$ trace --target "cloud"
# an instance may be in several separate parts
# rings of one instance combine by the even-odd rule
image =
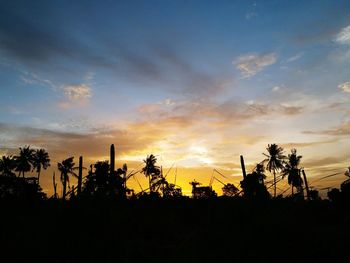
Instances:
[[[56,90],[56,86],[53,82],[48,79],[43,78],[34,73],[25,71],[23,71],[21,77],[21,79],[25,84],[30,85],[38,85],[50,87],[51,89]]]
[[[67,85],[63,87],[62,86],[62,91],[66,99],[67,100],[61,101],[60,101],[58,105],[60,108],[67,109],[74,107],[86,106],[92,96],[92,92],[91,87],[87,84],[79,84],[75,85]]]
[[[91,87],[86,84],[79,84],[77,85],[67,85],[63,87],[63,91],[65,95],[68,99],[72,101],[76,101],[88,99],[92,97]]]
[[[248,54],[241,56],[240,56],[233,61],[233,65],[237,66],[236,67],[241,73],[244,78],[249,78],[255,75],[266,67],[276,63],[277,59],[277,55],[274,53],[263,54],[251,53],[252,54]]]
[[[344,44],[349,45],[350,43],[350,25],[341,29],[341,31],[335,35],[334,41],[338,43],[339,44]]]
[[[297,53],[297,54],[293,56],[288,58],[286,61],[288,63],[289,63],[299,60],[303,55],[303,53]]]
[[[309,142],[296,142],[284,143],[280,145],[284,148],[291,148],[289,149],[298,148],[302,148],[306,147],[315,146],[326,144],[334,143],[338,141],[339,140],[334,139],[332,140],[319,141]]]
[[[339,83],[338,88],[339,88],[344,92],[350,93],[350,82],[345,82],[340,84]]]
[[[132,47],[114,35],[105,35],[100,32],[95,32],[96,28],[92,25],[87,33],[88,38],[94,35],[100,36],[94,39],[94,45],[91,45],[80,37],[82,32],[78,27],[69,27],[63,23],[43,23],[51,19],[46,17],[39,20],[33,20],[30,15],[32,6],[26,5],[6,4],[0,11],[0,52],[13,64],[19,64],[25,68],[30,68],[36,72],[37,76],[23,75],[21,80],[28,84],[53,85],[42,79],[37,79],[39,75],[53,80],[59,75],[63,78],[71,79],[72,72],[81,75],[92,68],[96,71],[102,70],[110,76],[119,80],[140,84],[144,87],[161,87],[171,92],[179,93],[179,90],[186,95],[199,96],[221,92],[231,84],[232,77],[214,75],[197,68],[185,57],[180,56],[171,44],[164,43],[159,39],[153,39]],[[46,10],[52,10],[55,5],[43,3],[36,12],[47,14]],[[67,102],[60,102],[61,107],[70,107]],[[88,82],[91,75],[87,75],[84,82]],[[59,12],[55,14],[60,17],[63,13]],[[152,85],[159,82],[164,85]],[[72,68],[71,64],[77,65]]]
[[[281,87],[280,86],[276,86],[272,88],[271,91],[276,92],[280,91],[281,89]]]
[[[165,131],[159,128],[151,126],[146,123],[131,124],[127,130],[119,129],[109,129],[103,128],[97,129],[93,129],[85,133],[76,133],[59,131],[0,123],[0,149],[16,149],[21,146],[26,145],[31,145],[34,147],[44,147],[52,154],[55,160],[63,158],[68,155],[76,155],[83,154],[92,158],[98,158],[108,155],[107,149],[111,143],[115,142],[120,155],[124,155],[136,151],[147,151],[152,144],[165,136]]]
[[[350,135],[350,122],[347,122],[339,126],[332,129],[325,130],[321,131],[305,131],[302,133],[309,134],[321,134],[328,135],[339,136]]]
[[[305,107],[299,106],[294,106],[284,105],[280,105],[279,107],[284,115],[294,115],[301,114],[303,112],[304,108]]]

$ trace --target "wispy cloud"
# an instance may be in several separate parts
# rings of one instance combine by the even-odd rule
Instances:
[[[301,53],[298,53],[293,56],[289,57],[286,61],[286,63],[289,63],[299,60],[301,57],[302,59],[303,53],[299,52]]]
[[[328,135],[339,136],[350,135],[350,122],[345,122],[337,127],[325,130],[319,131],[305,131],[302,133],[309,134],[321,134]]]
[[[338,88],[339,88],[344,92],[350,93],[350,82],[345,82],[340,84],[339,83]]]
[[[340,32],[337,33],[334,39],[334,41],[340,44],[345,44],[349,45],[350,43],[350,25],[341,29]]]
[[[53,89],[54,90],[56,89],[56,85],[50,80],[46,78],[44,78],[36,74],[31,72],[23,71],[21,76],[20,77],[22,81],[26,84],[31,85],[37,85],[46,86]]]
[[[254,53],[250,53],[252,54],[248,54],[240,56],[233,61],[233,65],[239,70],[244,78],[249,78],[255,75],[266,67],[276,63],[277,59],[277,54],[275,53],[261,54]]]

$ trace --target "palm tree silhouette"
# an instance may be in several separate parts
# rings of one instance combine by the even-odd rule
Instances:
[[[276,144],[269,144],[267,148],[266,149],[268,153],[268,154],[263,153],[267,158],[262,161],[262,163],[267,163],[266,166],[267,170],[271,173],[272,171],[274,178],[274,197],[276,197],[276,172],[278,172],[282,170],[284,166],[284,159],[286,158],[283,154],[283,148],[279,146]]]
[[[61,173],[60,179],[62,183],[63,187],[63,193],[62,197],[64,200],[66,196],[67,182],[69,183],[69,175],[74,175],[72,176],[78,177],[76,173],[73,171],[78,167],[75,167],[74,158],[75,157],[71,157],[64,160],[60,163],[58,163],[58,169]]]
[[[48,154],[49,153],[44,150],[46,149],[37,149],[34,153],[33,158],[33,162],[32,160],[33,165],[33,169],[36,169],[37,174],[38,184],[40,183],[40,176],[41,170],[42,168],[46,170],[50,165],[50,159]]]
[[[15,159],[11,156],[2,156],[2,157],[0,160],[0,173],[4,176],[11,177],[15,176],[15,173],[11,170],[14,170],[16,167],[16,163]]]
[[[288,158],[283,169],[282,174],[282,178],[283,178],[288,175],[288,184],[291,185],[292,189],[292,197],[294,194],[294,188],[295,186],[300,194],[302,191],[302,187],[303,181],[300,174],[299,164],[302,157],[303,156],[297,155],[297,151],[296,149],[292,149],[290,154],[288,154]]]
[[[152,182],[154,179],[154,178],[159,176],[160,174],[160,167],[155,165],[157,161],[156,157],[152,154],[148,156],[147,157],[145,160],[142,161],[146,164],[145,165],[142,169],[142,174],[143,172],[145,176],[148,177],[149,181],[149,186],[150,192],[153,192]]]
[[[26,146],[22,148],[19,148],[20,152],[18,156],[15,156],[16,164],[16,171],[18,171],[20,176],[22,172],[22,175],[24,179],[25,173],[26,172],[32,171],[31,170],[33,159],[34,150],[29,148],[31,147],[30,146]]]

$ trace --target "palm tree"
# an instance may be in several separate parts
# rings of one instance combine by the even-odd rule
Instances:
[[[30,146],[26,146],[23,148],[19,148],[20,152],[18,156],[15,156],[16,164],[16,171],[20,172],[19,173],[19,177],[20,176],[22,172],[23,179],[25,175],[25,171],[26,172],[32,171],[31,170],[33,159],[34,150],[29,148],[31,147]]]
[[[284,159],[286,158],[283,154],[283,148],[279,146],[276,144],[269,144],[267,148],[266,149],[268,153],[268,154],[263,153],[267,158],[262,161],[262,163],[267,163],[266,166],[267,170],[271,173],[272,171],[274,178],[274,197],[276,197],[276,172],[278,172],[282,170],[284,166]]]
[[[142,169],[142,171],[149,180],[149,187],[151,193],[153,190],[152,183],[151,183],[154,178],[160,175],[160,167],[155,165],[157,160],[155,156],[152,154],[148,156],[147,157],[144,161],[145,165]]]
[[[4,176],[12,177],[16,175],[15,174],[12,170],[13,170],[16,168],[16,164],[15,159],[11,156],[2,156],[2,157],[0,160],[0,173]]]
[[[62,198],[65,199],[66,193],[67,181],[69,184],[69,175],[74,175],[72,176],[78,177],[76,173],[73,171],[78,167],[75,167],[74,158],[75,157],[71,157],[64,160],[60,163],[58,163],[58,169],[61,173],[61,175],[60,179],[62,183],[63,187],[63,193]]]
[[[46,170],[50,165],[50,159],[48,154],[49,153],[44,150],[46,149],[38,149],[34,152],[33,161],[33,169],[36,169],[38,181],[38,185],[40,181],[40,176],[41,170],[42,168]]]
[[[291,185],[292,189],[292,197],[294,194],[294,187],[296,187],[299,193],[300,192],[302,191],[302,186],[303,182],[301,177],[300,175],[300,171],[299,166],[302,156],[298,155],[297,156],[297,151],[296,149],[292,149],[290,154],[288,154],[288,158],[283,169],[282,174],[282,178],[283,178],[288,175],[288,184]]]

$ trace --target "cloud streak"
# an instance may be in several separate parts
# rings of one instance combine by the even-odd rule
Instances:
[[[337,127],[331,129],[319,131],[305,131],[302,133],[309,134],[321,134],[326,135],[341,136],[350,135],[350,122],[347,122]]]
[[[259,72],[263,70],[265,68],[276,63],[277,59],[277,55],[274,53],[263,54],[251,53],[252,54],[248,54],[240,56],[233,61],[233,65],[240,71],[244,79],[245,78],[249,78],[255,75]]]
[[[333,40],[339,44],[348,45],[350,44],[350,25],[341,29],[339,33],[338,32]]]

